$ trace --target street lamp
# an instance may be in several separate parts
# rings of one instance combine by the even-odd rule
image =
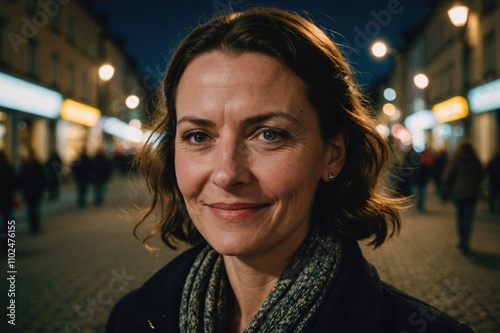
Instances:
[[[397,95],[396,91],[392,88],[386,88],[383,93],[384,97],[387,101],[394,101],[396,99]]]
[[[140,100],[138,96],[134,95],[129,95],[131,96],[128,96],[125,102],[126,106],[130,109],[132,110],[136,108],[140,103]]]
[[[428,77],[424,74],[422,73],[418,73],[420,74],[416,74],[413,79],[415,86],[420,89],[424,89],[428,87],[429,81]]]
[[[109,85],[108,81],[112,79],[115,73],[115,69],[111,64],[107,63],[99,67],[98,74],[101,80],[98,80],[98,99],[99,97],[98,104],[100,109],[103,115],[109,116],[108,108],[109,98]],[[100,134],[105,136],[100,139],[104,141],[104,145],[107,146],[109,141],[111,143],[111,138],[107,133],[106,135],[102,130]]]
[[[388,48],[386,44],[384,42],[380,41],[377,41],[372,45],[371,50],[372,53],[375,57],[380,58],[384,57],[388,52]]]
[[[469,9],[467,6],[459,4],[454,4],[453,7],[448,10],[448,15],[453,25],[457,26],[455,27],[460,27],[464,26],[467,22]]]
[[[469,13],[469,7],[461,3],[455,3],[448,11],[448,15],[450,20],[453,25],[459,28],[459,40],[461,44],[462,52],[462,62],[460,70],[462,75],[462,94],[465,96],[469,82],[469,77],[468,77],[470,65],[470,45],[466,34],[467,32],[467,24]],[[470,117],[466,117],[464,120],[464,123],[466,131],[466,135],[468,135],[470,131]]]
[[[99,76],[102,80],[107,81],[108,81],[113,77],[114,73],[115,70],[113,66],[109,64],[103,64],[99,69]]]

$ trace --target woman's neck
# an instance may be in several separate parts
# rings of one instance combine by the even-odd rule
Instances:
[[[230,332],[243,332],[252,320],[259,310],[279,278],[283,269],[278,269],[274,272],[268,271],[264,272],[258,271],[233,257],[225,257],[225,264],[230,286],[228,289],[228,313],[227,313]]]
[[[228,288],[228,311],[227,315],[230,332],[236,333],[243,332],[260,309],[287,265],[305,237],[305,235],[295,241],[291,248],[289,243],[287,248],[276,248],[268,253],[249,257],[224,256],[224,263],[229,282],[230,288]]]

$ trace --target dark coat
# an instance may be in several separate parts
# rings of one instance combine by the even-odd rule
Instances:
[[[376,270],[365,261],[356,241],[350,239],[344,241],[344,252],[339,274],[321,309],[319,314],[309,332],[398,333],[412,333],[416,332],[435,333],[468,333],[473,332],[470,328],[458,322],[436,309],[380,281]],[[175,332],[179,332],[179,312],[183,285],[200,248],[193,248],[180,255],[156,274],[139,289],[128,294],[116,304],[110,315],[105,333]]]
[[[57,153],[52,153],[48,160],[46,161],[45,165],[47,176],[47,183],[48,185],[53,187],[59,185],[60,182],[62,178],[62,173],[63,163]]]
[[[500,152],[499,152],[491,159],[486,168],[486,171],[488,175],[489,179],[490,186],[494,187],[496,186],[500,186]]]
[[[13,200],[14,192],[16,188],[17,184],[17,176],[12,166],[8,162],[4,161],[0,161],[0,208],[4,209],[11,208],[13,204]]]
[[[450,191],[451,197],[456,200],[467,199],[476,199],[480,196],[482,183],[484,176],[484,170],[479,160],[473,151],[467,148],[460,151],[455,156],[447,165],[443,175],[445,184],[446,184]]]
[[[103,183],[108,182],[111,176],[112,172],[112,165],[111,161],[107,159],[105,155],[97,154],[91,161],[91,180],[97,183]]]
[[[90,176],[92,167],[92,163],[90,159],[86,153],[84,153],[80,155],[78,159],[72,162],[71,167],[72,173],[74,178],[76,182],[81,183],[86,183],[90,180]]]
[[[24,197],[28,199],[41,199],[45,190],[47,184],[45,171],[42,164],[35,160],[29,160],[21,164],[20,173],[20,183],[22,192]]]

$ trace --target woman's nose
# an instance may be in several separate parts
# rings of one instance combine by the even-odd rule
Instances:
[[[250,173],[247,165],[248,155],[243,143],[235,142],[220,142],[216,149],[214,156],[214,166],[211,177],[211,181],[216,185],[221,188],[228,190],[241,185],[247,184],[250,180]]]

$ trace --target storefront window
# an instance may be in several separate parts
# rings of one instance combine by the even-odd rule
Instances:
[[[70,164],[73,160],[77,159],[82,150],[87,148],[87,131],[84,126],[67,121],[63,120],[58,120],[56,127],[56,133],[57,151],[61,153],[61,158],[65,164]]]
[[[18,132],[19,156],[23,157],[27,156],[27,154],[30,148],[30,122],[22,120],[17,123]]]

